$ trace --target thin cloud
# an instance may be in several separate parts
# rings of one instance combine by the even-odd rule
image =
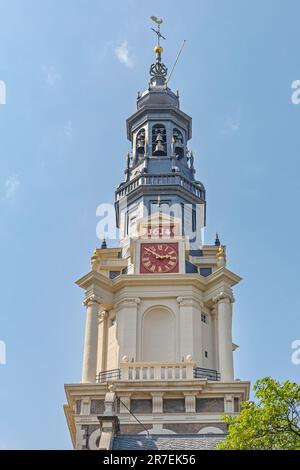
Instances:
[[[67,140],[71,142],[73,139],[73,125],[71,120],[69,120],[65,126],[64,129],[64,134]]]
[[[53,87],[58,80],[59,80],[60,76],[59,72],[57,70],[53,65],[47,66],[43,65],[42,69],[46,83],[51,87]]]
[[[223,134],[232,134],[237,132],[240,128],[240,121],[239,119],[229,118],[225,121],[222,131]]]
[[[9,199],[13,197],[16,193],[20,185],[20,181],[18,177],[16,176],[11,176],[5,181],[4,186],[5,195],[6,199]]]
[[[115,55],[121,64],[125,65],[125,66],[130,68],[133,67],[134,64],[133,59],[130,54],[127,41],[123,41],[121,45],[115,48],[114,51]]]

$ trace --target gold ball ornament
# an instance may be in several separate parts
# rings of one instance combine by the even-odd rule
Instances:
[[[163,52],[163,48],[161,46],[157,46],[154,48],[154,52],[158,54],[161,54]]]

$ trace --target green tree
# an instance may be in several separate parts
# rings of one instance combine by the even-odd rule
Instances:
[[[244,402],[239,416],[235,417],[229,416],[224,416],[224,420],[229,426],[228,433],[225,439],[218,445],[218,449],[225,450],[272,450],[270,449],[300,450],[300,386],[289,381],[279,382],[269,377],[257,381],[253,388],[255,392],[256,402]]]

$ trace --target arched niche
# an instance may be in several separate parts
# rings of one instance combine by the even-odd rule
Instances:
[[[156,306],[158,307],[153,307],[144,313],[142,321],[142,361],[149,362],[175,362],[175,316],[173,312],[165,307]]]

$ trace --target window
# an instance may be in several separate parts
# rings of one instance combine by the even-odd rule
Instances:
[[[196,210],[195,205],[193,205],[192,214],[192,232],[196,232],[197,222],[196,214]]]
[[[240,401],[239,397],[234,397],[234,412],[236,413],[240,412]]]
[[[159,201],[155,200],[151,200],[153,201],[150,201],[149,210],[149,215],[155,214],[158,211],[166,214],[171,215],[169,209],[171,201],[169,200],[163,200]]]
[[[208,352],[207,351],[203,352],[205,353],[205,358],[208,358]]]
[[[109,275],[110,279],[113,279],[120,275],[120,271],[109,271]]]
[[[201,320],[203,323],[207,323],[207,315],[205,313],[201,313]]]
[[[205,277],[209,276],[212,272],[212,268],[204,267],[205,268],[200,268],[200,275],[204,277]]]
[[[182,235],[185,235],[185,226],[184,222],[185,216],[184,207],[184,203],[181,203],[182,215]]]

